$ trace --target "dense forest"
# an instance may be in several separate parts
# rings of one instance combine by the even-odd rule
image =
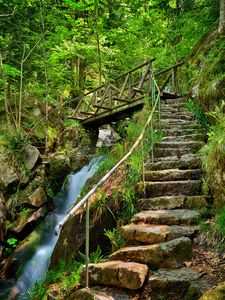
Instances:
[[[202,135],[204,142],[198,150],[197,158],[201,159],[203,193],[206,200],[196,205],[201,214],[198,223],[201,233],[198,244],[201,254],[195,269],[204,268],[215,273],[210,286],[202,282],[202,290],[196,294],[190,288],[185,298],[170,298],[183,300],[194,299],[220,283],[218,294],[223,300],[225,275],[218,266],[224,266],[225,186],[225,40],[225,0],[219,0],[31,0],[0,0],[0,299],[17,299],[18,285],[13,289],[24,264],[21,252],[29,248],[26,257],[30,258],[29,250],[36,251],[41,239],[34,231],[56,207],[55,198],[62,186],[68,188],[70,184],[67,175],[81,168],[92,158],[107,153],[107,157],[96,174],[81,191],[82,196],[126,153],[138,137],[148,117],[148,100],[142,111],[132,117],[111,124],[117,136],[117,143],[111,148],[95,150],[96,138],[92,130],[86,130],[74,116],[79,100],[87,93],[151,59],[153,76],[162,70],[178,64],[179,94],[187,100],[184,110],[194,115],[201,129],[196,138]],[[132,157],[93,197],[91,233],[97,237],[91,248],[90,261],[95,263],[108,258],[109,250],[113,252],[126,245],[120,233],[120,226],[128,224],[138,209],[137,198],[140,194],[137,185],[143,175],[143,158],[149,160],[151,145],[147,142]],[[84,255],[84,237],[79,237],[79,231],[84,229],[83,220],[80,228],[76,220],[68,225],[55,248],[47,278],[41,283],[37,283],[34,290],[25,299],[101,299],[94,295],[77,297],[74,293],[78,290]],[[66,244],[73,226],[77,226],[75,242],[76,246]],[[157,128],[151,136],[151,142],[156,145],[165,133],[159,133]],[[125,299],[150,299],[148,292],[142,290],[138,297]],[[216,264],[215,270],[211,270],[209,266],[210,258]],[[166,298],[153,295],[153,300]],[[201,265],[205,256],[207,263]],[[206,297],[201,300],[213,299]]]

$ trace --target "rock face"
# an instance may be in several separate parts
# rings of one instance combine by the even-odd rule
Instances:
[[[4,242],[5,240],[6,229],[5,226],[6,216],[6,212],[5,201],[2,193],[0,191],[0,242]]]
[[[10,160],[8,155],[5,150],[1,148],[0,151],[0,190],[4,192],[5,192],[10,185],[15,184],[20,180],[21,176],[20,172],[18,172],[12,164],[11,160]]]

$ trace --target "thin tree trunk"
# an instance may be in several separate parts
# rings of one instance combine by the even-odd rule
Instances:
[[[9,110],[8,102],[7,89],[8,91],[7,86],[7,82],[3,66],[3,61],[1,53],[0,54],[0,71],[2,75],[3,82],[4,94],[4,101],[5,109],[7,124],[10,125]]]
[[[98,11],[97,4],[96,0],[95,1],[94,3],[95,7],[95,15],[96,31],[97,48],[98,55],[98,59],[99,73],[99,85],[103,84],[102,83],[102,62],[101,58],[100,41],[99,35],[98,20]]]
[[[18,113],[17,126],[17,130],[19,131],[21,127],[21,123],[22,107],[23,88],[23,76],[24,64],[29,57],[40,42],[43,38],[46,33],[46,31],[41,37],[31,49],[25,57],[25,53],[26,55],[25,43],[23,43],[23,53],[22,58],[20,64],[20,83],[19,98]]]
[[[23,68],[25,60],[24,58],[25,56],[25,44],[24,42],[23,49],[23,53],[20,65],[20,82],[19,99],[18,115],[17,124],[17,130],[19,131],[21,127],[21,121],[22,109],[22,105],[23,89]]]
[[[39,0],[40,9],[42,28],[42,34],[43,52],[44,69],[45,83],[45,110],[46,124],[45,131],[46,129],[45,136],[45,152],[49,151],[48,150],[48,100],[49,96],[48,85],[48,79],[46,63],[46,55],[45,40],[44,35],[45,29],[45,25],[42,10],[42,0]]]
[[[221,34],[225,34],[225,0],[220,0],[220,14],[219,23],[218,32]]]

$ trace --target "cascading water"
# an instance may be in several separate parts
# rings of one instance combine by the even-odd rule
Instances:
[[[32,234],[40,237],[40,242],[34,253],[25,253],[22,255],[29,258],[21,264],[17,273],[17,281],[13,288],[14,291],[19,291],[19,295],[18,299],[23,300],[28,300],[28,291],[32,289],[36,281],[42,281],[45,277],[45,275],[50,263],[50,258],[58,238],[54,233],[55,227],[65,216],[70,208],[75,204],[78,197],[87,180],[94,175],[103,157],[96,158],[93,158],[89,164],[85,166],[79,171],[77,173],[71,174],[67,177],[60,192],[55,199],[56,209],[46,217],[44,221],[40,224]],[[7,295],[9,291],[9,287],[0,288],[0,299],[7,299]]]

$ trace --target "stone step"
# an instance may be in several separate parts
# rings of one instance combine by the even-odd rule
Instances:
[[[143,223],[139,224],[130,224],[122,227],[121,230],[121,234],[123,238],[129,241],[136,241],[141,242],[147,244],[154,244],[168,241],[185,236],[186,237],[193,238],[196,234],[198,231],[198,226],[178,226],[156,225],[151,225]]]
[[[180,119],[168,118],[164,118],[160,120],[162,121],[161,122],[162,126],[167,125],[175,125],[173,126],[180,125],[187,125],[185,126],[197,125],[197,123],[195,121],[185,120],[178,118]]]
[[[162,158],[168,157],[167,158],[166,160],[172,160],[180,158],[182,155],[193,154],[197,152],[197,150],[190,146],[185,147],[181,148],[160,148],[156,146],[154,149],[154,157],[157,159],[163,160]],[[173,157],[175,158],[172,158]]]
[[[204,145],[204,143],[200,141],[184,141],[180,142],[176,141],[175,142],[165,141],[161,141],[156,144],[157,149],[158,148],[170,148],[179,149],[192,148],[192,149],[197,151],[198,150]]]
[[[200,213],[196,211],[187,209],[178,209],[174,210],[157,210],[159,211],[152,210],[142,211],[138,213],[133,216],[131,222],[136,223],[144,222],[144,223],[148,224],[169,225],[189,225],[196,224],[198,221],[200,217]]]
[[[175,105],[171,106],[167,104],[161,104],[161,112],[172,112],[170,113],[177,112],[188,113],[185,107],[186,106],[181,105],[177,104],[179,105]]]
[[[127,291],[122,290],[120,289],[112,288],[101,286],[94,286],[96,287],[88,288],[84,288],[77,291],[73,293],[65,299],[70,300],[132,300],[133,298],[132,294]]]
[[[181,120],[186,120],[193,121],[194,119],[195,118],[191,115],[187,114],[183,112],[163,112],[165,111],[161,112],[160,117],[161,115],[161,120],[166,119],[175,120],[175,119],[179,120],[183,119]]]
[[[171,241],[159,244],[128,247],[122,248],[111,255],[110,256],[110,260],[115,260],[132,261],[145,264],[159,268],[159,267],[164,268],[172,268],[181,266],[181,263],[185,261],[190,260],[192,256],[192,244],[190,238],[186,237],[175,239]]]
[[[119,260],[112,260],[107,262],[95,264],[89,264],[89,279],[90,285],[99,285],[112,286],[116,287],[125,288],[129,290],[136,290],[142,287],[144,283],[148,273],[148,266],[144,264],[132,262],[128,262]],[[85,269],[81,275],[82,281],[85,277]]]
[[[152,198],[140,199],[138,201],[138,209],[139,211],[146,210],[156,210],[169,209],[184,208],[185,202],[185,196],[183,195],[179,195],[181,196],[168,196]]]
[[[152,198],[143,199],[139,199],[138,202],[138,209],[139,211],[146,210],[158,210],[166,209],[187,208],[198,209],[209,206],[205,198],[206,197],[202,195],[200,196],[188,196],[180,195],[178,196],[168,196]]]
[[[189,128],[185,129],[181,128],[177,128],[175,127],[176,128],[167,129],[163,129],[163,133],[165,137],[169,136],[173,136],[174,137],[178,136],[193,135],[191,134],[196,135],[201,134],[201,130],[197,129]]]
[[[165,104],[162,104],[160,108],[160,113],[163,114],[163,113],[168,114],[166,113],[172,114],[176,114],[182,116],[182,115],[186,115],[192,117],[193,117],[193,114],[185,109],[183,106],[172,107]],[[158,113],[158,110],[155,111]]]
[[[203,274],[191,269],[185,268],[177,269],[170,270],[160,269],[153,273],[149,278],[149,283],[151,290],[151,299],[161,299],[174,300],[174,296],[177,299],[188,299],[195,300],[199,299],[199,295],[192,295],[187,298],[185,297],[189,291],[190,288],[193,283],[197,283],[200,278],[201,278]]]
[[[201,187],[201,181],[199,180],[185,180],[183,181],[179,180],[181,181],[177,181],[151,182],[145,182],[145,196],[149,198],[153,197],[170,196],[186,195],[187,196],[200,195],[202,190]],[[141,182],[137,184],[137,188],[141,196],[142,195],[144,194],[144,189],[143,182]]]
[[[189,130],[200,130],[201,128],[201,126],[197,123],[182,124],[180,123],[181,124],[167,123],[162,123],[161,126],[162,124],[162,129],[163,131],[168,130],[186,130],[184,131]]]
[[[145,181],[168,181],[187,180],[196,180],[200,178],[202,174],[202,171],[199,169],[189,170],[169,169],[165,169],[167,170],[149,171],[145,172]]]
[[[162,101],[162,104],[164,104],[164,103],[170,106],[178,105],[182,105],[185,106],[185,103],[188,101],[184,98],[176,98],[174,99],[166,99]]]
[[[154,170],[173,169],[177,168],[180,169],[194,169],[199,168],[199,167],[201,164],[201,160],[194,155],[192,154],[188,154],[190,155],[182,155],[178,161],[177,156],[172,160],[166,160],[162,161],[150,162],[150,161],[145,164],[145,169],[148,170]]]
[[[164,137],[163,137],[161,141],[164,142],[172,142],[170,143],[179,142],[187,142],[185,141],[191,142],[198,141],[202,141],[206,138],[205,137],[204,135],[199,133],[200,134],[194,134],[178,135],[168,135],[168,134]]]

